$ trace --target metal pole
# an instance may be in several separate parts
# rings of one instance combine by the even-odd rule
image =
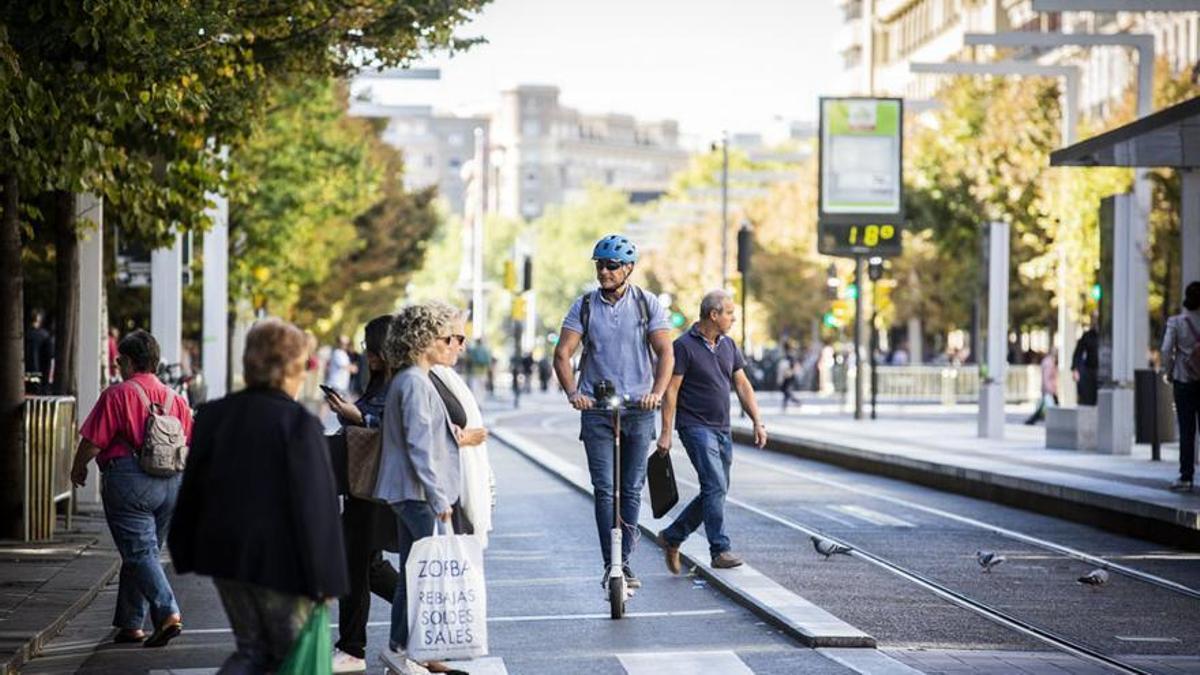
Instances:
[[[871,373],[871,420],[877,419],[877,400],[878,380],[876,356],[879,341],[877,324],[878,314],[877,306],[874,306],[871,320],[870,355],[869,354]]]
[[[487,192],[487,149],[488,137],[483,128],[475,128],[474,133],[475,150],[476,186],[478,197],[475,212],[472,216],[474,226],[471,232],[471,278],[472,282],[471,299],[473,314],[471,318],[472,326],[472,338],[479,339],[485,335],[487,317],[483,284],[483,255]]]
[[[1160,381],[1158,367],[1152,369],[1153,377],[1151,383],[1151,390],[1150,394],[1152,411],[1150,423],[1152,457],[1152,461],[1161,461],[1161,453],[1159,427],[1159,415],[1158,392]]]
[[[722,223],[721,246],[721,278],[722,290],[728,287],[727,261],[728,255],[728,175],[729,171],[728,154],[728,132],[724,131],[722,141],[722,171],[721,194]]]
[[[862,364],[861,335],[863,308],[863,256],[855,256],[855,283],[856,287],[855,310],[853,333],[855,364],[855,386],[854,419],[861,420],[863,415],[863,409],[864,387],[861,364]]]
[[[749,278],[747,273],[741,272],[741,296],[742,348],[743,356],[746,355],[748,347],[747,307],[748,285]]]

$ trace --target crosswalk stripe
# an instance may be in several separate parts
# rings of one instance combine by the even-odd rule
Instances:
[[[698,651],[692,652],[642,653],[617,654],[618,658],[628,675],[687,675],[704,672],[717,673],[724,675],[753,675],[753,671],[732,651]]]
[[[831,507],[852,517],[860,519],[875,525],[908,528],[916,527],[911,522],[858,505],[838,505]]]

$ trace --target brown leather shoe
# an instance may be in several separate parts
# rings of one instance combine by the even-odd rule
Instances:
[[[681,573],[682,568],[679,549],[679,545],[672,545],[660,531],[659,536],[663,543],[665,555],[665,560],[667,568],[671,574],[677,575]]]
[[[737,567],[743,565],[743,560],[727,551],[719,554],[712,558],[711,567],[718,569],[728,569]]]
[[[143,642],[143,647],[148,648],[158,648],[166,646],[171,640],[179,636],[182,632],[182,621],[179,615],[173,615],[167,619]]]

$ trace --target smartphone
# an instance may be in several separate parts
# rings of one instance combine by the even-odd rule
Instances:
[[[319,387],[324,393],[327,397],[336,398],[340,398],[340,396],[336,390],[329,386],[322,384],[318,384]]]

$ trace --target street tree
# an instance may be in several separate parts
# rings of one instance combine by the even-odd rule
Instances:
[[[60,204],[68,205],[72,193],[93,192],[149,240],[165,242],[176,228],[204,228],[205,193],[224,189],[221,146],[236,151],[264,111],[266,93],[281,79],[346,75],[365,63],[382,66],[402,65],[424,49],[438,46],[463,47],[452,31],[486,0],[414,0],[400,4],[384,0],[365,0],[350,6],[335,0],[169,3],[118,0],[102,3],[64,3],[34,0],[0,8],[0,218],[0,324],[5,334],[0,347],[0,534],[13,535],[20,507],[17,480],[21,447],[23,303],[20,249],[23,224],[27,236],[42,193],[54,193]],[[74,317],[69,315],[60,330],[73,332]],[[73,251],[63,250],[56,260],[73,261]]]

